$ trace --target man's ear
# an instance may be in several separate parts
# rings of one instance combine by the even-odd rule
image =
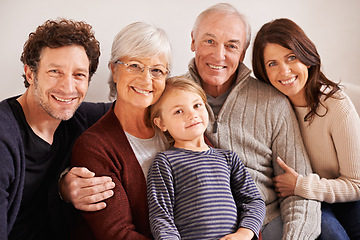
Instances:
[[[164,132],[167,131],[167,128],[163,125],[160,117],[155,117],[154,119],[154,123],[160,130]]]
[[[195,42],[193,32],[192,30],[191,35],[191,51],[194,52],[195,50]]]
[[[31,69],[29,65],[25,64],[24,67],[24,71],[27,82],[31,85],[34,83],[35,78],[35,74],[33,70]]]
[[[240,57],[240,62],[242,63],[243,62],[245,58],[246,50],[243,50]]]

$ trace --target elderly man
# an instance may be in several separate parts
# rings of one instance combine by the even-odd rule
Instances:
[[[282,172],[275,159],[279,156],[286,160],[287,164],[303,175],[311,173],[311,167],[299,132],[297,120],[287,99],[269,85],[264,84],[250,76],[250,70],[242,63],[250,40],[250,28],[245,18],[232,6],[228,4],[218,4],[209,8],[200,14],[196,20],[191,34],[192,40],[191,49],[195,54],[195,58],[190,62],[187,77],[193,79],[204,88],[207,94],[209,104],[208,108],[211,121],[205,134],[216,147],[233,150],[239,155],[253,178],[266,204],[266,215],[262,231],[264,239],[315,239],[320,233],[321,212],[320,203],[294,196],[283,199],[278,198],[271,179]]]
[[[0,105],[0,166],[0,239],[68,239],[69,227],[65,217],[66,204],[60,198],[58,194],[58,182],[61,172],[69,165],[72,146],[78,136],[105,113],[110,106],[102,104],[93,104],[87,103],[81,104],[85,97],[91,77],[97,69],[100,53],[99,43],[95,38],[91,26],[83,22],[76,22],[63,19],[57,21],[48,21],[38,27],[36,31],[30,34],[28,40],[25,44],[21,59],[24,64],[25,93],[2,101]],[[109,190],[114,186],[109,177],[92,179],[94,185],[99,184]],[[71,174],[82,176],[94,176],[91,172],[81,169],[72,169]],[[111,189],[101,196],[105,198],[112,195]],[[99,209],[105,205],[95,205]]]

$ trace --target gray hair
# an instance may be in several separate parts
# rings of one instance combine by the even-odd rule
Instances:
[[[197,31],[200,23],[208,14],[220,12],[239,17],[240,20],[244,23],[246,30],[246,40],[244,48],[244,51],[249,47],[251,38],[251,28],[249,23],[245,15],[241,14],[235,7],[230,4],[226,3],[218,3],[208,8],[202,12],[200,14],[196,19],[192,30],[194,37],[197,33]]]
[[[115,37],[112,46],[111,54],[111,58],[108,65],[111,70],[111,64],[115,64],[116,61],[124,57],[146,58],[147,57],[160,56],[164,58],[167,63],[167,68],[170,69],[172,62],[172,52],[170,42],[164,30],[143,22],[137,22],[130,24],[121,30]],[[116,97],[116,84],[114,83],[112,74],[110,71],[110,76],[108,81],[110,89],[109,98],[111,101]]]

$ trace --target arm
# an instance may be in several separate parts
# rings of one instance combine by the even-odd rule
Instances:
[[[10,142],[4,141],[0,141],[0,152],[1,156],[0,161],[1,166],[0,177],[0,239],[8,240],[8,235],[14,223],[20,206],[22,191],[20,183],[22,182],[22,188],[24,179],[24,178],[16,174],[16,172],[20,173],[20,169],[16,169],[16,162],[20,163],[19,153],[12,155],[19,157],[12,158],[11,150],[6,145]]]
[[[94,177],[96,174],[85,168],[74,168],[63,172],[59,180],[58,189],[61,198],[67,202],[71,202],[77,209],[85,211],[96,211],[106,207],[104,200],[112,196],[114,194],[111,190],[114,186],[114,184],[109,177]],[[93,103],[83,102],[76,112],[77,116],[74,120],[78,125],[83,127],[82,131],[84,131],[100,119],[111,107],[111,103]]]
[[[84,166],[91,171],[103,176],[109,176],[115,184],[113,197],[105,200],[107,207],[99,211],[93,212],[81,212],[82,216],[90,227],[96,239],[108,240],[117,239],[131,239],[148,240],[148,237],[140,233],[141,228],[148,229],[146,198],[146,188],[145,183],[141,186],[141,180],[145,182],[143,174],[140,167],[136,161],[132,159],[124,159],[119,155],[120,149],[125,144],[119,144],[118,149],[112,145],[108,145],[109,139],[94,139],[91,135],[79,138],[74,147],[72,158],[72,166]],[[138,223],[136,228],[134,220],[139,215],[140,220],[147,218],[144,224]],[[134,169],[133,162],[135,162],[138,169],[137,173]],[[141,204],[142,196],[144,199],[145,208]],[[107,133],[103,132],[104,136]]]
[[[305,198],[332,203],[337,202],[357,201],[360,200],[360,120],[353,106],[345,100],[331,100],[328,107],[330,111],[324,117],[315,119],[313,124],[324,125],[319,131],[318,135],[322,136],[322,149],[309,149],[309,153],[312,153],[314,163],[328,161],[327,169],[323,169],[318,168],[318,172],[322,177],[316,174],[312,174],[307,176],[299,176],[295,189],[295,194]],[[311,141],[313,138],[304,140],[309,141],[308,145],[312,146]]]
[[[300,174],[305,175],[310,174],[312,171],[310,163],[302,141],[297,120],[293,111],[289,103],[285,105],[279,105],[277,109],[279,109],[279,118],[274,130],[273,136],[272,153],[274,172],[275,176],[282,174],[283,171],[276,161],[277,156],[280,156],[287,161],[286,164]],[[314,239],[319,235],[320,231],[321,216],[320,203],[316,201],[309,200],[296,196],[291,196],[280,200],[280,207],[283,224],[283,239]]]
[[[14,224],[20,207],[25,178],[25,158],[20,131],[18,125],[8,104],[4,101],[0,103],[0,167],[0,239],[6,240]]]
[[[265,215],[265,204],[261,197],[259,192],[255,184],[250,175],[236,153],[233,153],[231,161],[233,165],[231,169],[231,186],[235,201],[237,205],[239,218],[239,231],[234,235],[244,236],[249,235],[247,230],[251,230],[253,234],[249,239],[253,239],[254,233],[256,238],[259,238],[259,234]],[[224,238],[227,239],[237,239],[235,238]]]
[[[171,169],[169,163],[166,158],[166,156],[160,153],[156,157],[150,168],[148,175],[147,187],[148,193],[149,214],[150,224],[152,232],[154,239],[181,239],[180,235],[175,225],[174,220],[173,207],[174,209],[174,194],[173,179]]]

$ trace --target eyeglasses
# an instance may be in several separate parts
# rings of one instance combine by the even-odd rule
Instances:
[[[129,73],[136,74],[140,74],[145,70],[143,69],[148,68],[149,70],[150,76],[156,79],[162,78],[166,76],[170,71],[164,67],[160,66],[153,67],[145,66],[143,64],[136,62],[125,63],[119,60],[118,60],[114,63],[118,64],[118,63],[123,65],[127,68],[125,68]]]

